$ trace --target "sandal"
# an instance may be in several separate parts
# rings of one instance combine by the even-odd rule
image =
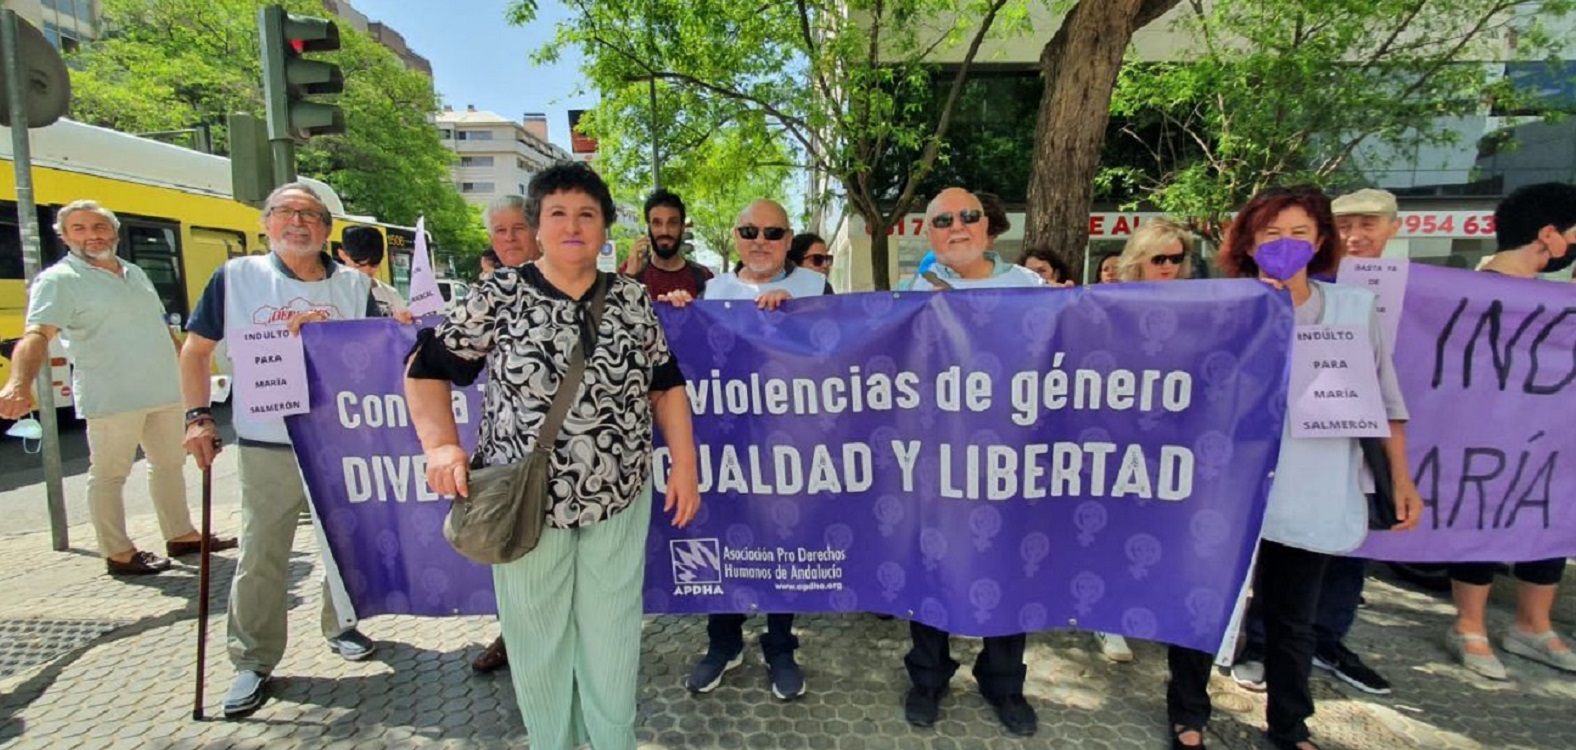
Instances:
[[[1202,727],[1196,727],[1178,724],[1172,727],[1171,750],[1204,750],[1205,746],[1203,739],[1204,735]],[[1196,733],[1200,736],[1196,744],[1186,744],[1181,736],[1190,732]]]
[[[501,635],[490,644],[471,664],[473,670],[479,674],[486,674],[494,672],[508,665],[508,659],[505,644]]]
[[[1492,652],[1488,654],[1477,654],[1466,651],[1466,643],[1476,643],[1489,644],[1488,638],[1483,635],[1459,633],[1453,625],[1447,629],[1445,637],[1446,650],[1455,657],[1469,670],[1482,676],[1495,680],[1508,680],[1508,674],[1502,663]]]

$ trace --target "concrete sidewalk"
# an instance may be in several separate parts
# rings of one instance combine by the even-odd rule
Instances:
[[[0,748],[79,748],[515,748],[527,745],[507,676],[474,677],[467,663],[497,632],[491,618],[376,617],[361,628],[382,646],[372,661],[350,664],[329,653],[316,631],[315,542],[306,526],[298,533],[292,564],[291,643],[266,706],[246,721],[192,721],[197,577],[194,558],[164,575],[119,581],[106,576],[86,524],[72,527],[73,551],[51,552],[45,531],[0,536]],[[752,648],[713,694],[692,697],[680,684],[705,645],[704,617],[655,616],[646,620],[637,731],[642,740],[667,748],[1166,748],[1164,647],[1135,642],[1136,664],[1105,663],[1087,633],[1058,632],[1030,636],[1027,696],[1040,713],[1040,734],[1026,741],[1005,735],[967,673],[979,641],[954,639],[955,657],[963,663],[935,730],[914,730],[901,719],[907,623],[859,615],[814,615],[798,618],[808,695],[790,704],[772,699],[758,651]],[[1349,690],[1316,673],[1314,734],[1324,748],[1576,748],[1576,678],[1506,654],[1510,683],[1482,681],[1449,660],[1440,643],[1452,611],[1448,601],[1383,580],[1373,580],[1349,644],[1395,683],[1395,695],[1379,699]],[[1212,688],[1218,710],[1208,738],[1212,748],[1259,748],[1264,701],[1218,676]],[[232,673],[225,655],[223,615],[235,553],[216,557],[206,688],[208,714],[216,714]],[[217,529],[233,534],[239,522],[232,451],[221,458],[216,474]],[[141,488],[128,486],[134,538],[149,549],[162,549]],[[1571,577],[1555,615],[1566,636],[1576,631],[1576,577]],[[12,502],[43,503],[41,485],[0,492],[0,513]],[[1498,632],[1509,624],[1508,587],[1496,596],[1491,622]],[[196,508],[196,471],[189,471]]]

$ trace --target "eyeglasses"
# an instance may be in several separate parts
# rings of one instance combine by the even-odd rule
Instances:
[[[744,225],[736,228],[735,230],[739,237],[747,241],[752,241],[763,235],[767,241],[778,241],[787,236],[789,229],[781,227],[769,227],[761,228],[751,225]]]
[[[324,219],[323,214],[316,210],[302,210],[280,207],[275,207],[268,212],[271,215],[284,217],[287,221],[298,220],[304,224],[315,225],[322,223]]]
[[[812,254],[805,256],[805,262],[817,267],[831,266],[834,260],[833,256],[829,254]]]
[[[983,217],[983,212],[979,210],[966,209],[953,213],[945,213],[936,215],[930,219],[931,226],[937,229],[948,229],[954,225],[954,214],[965,225],[977,224]]]
[[[1163,266],[1169,263],[1170,264],[1179,266],[1186,261],[1186,252],[1171,254],[1158,254],[1150,257],[1150,263],[1156,266]]]

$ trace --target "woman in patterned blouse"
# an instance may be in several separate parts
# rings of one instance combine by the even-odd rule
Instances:
[[[596,258],[616,211],[607,185],[586,164],[552,166],[532,178],[527,197],[527,219],[535,227],[544,256],[533,264],[501,269],[472,288],[470,296],[437,328],[421,332],[407,373],[406,388],[411,414],[426,453],[428,483],[441,495],[466,495],[470,460],[459,442],[450,403],[450,383],[469,385],[485,366],[489,373],[477,452],[480,465],[495,465],[521,460],[530,452],[577,341],[585,346],[586,372],[553,449],[549,520],[537,548],[517,561],[493,567],[501,623],[510,651],[512,684],[534,749],[566,750],[588,739],[597,750],[633,750],[646,537],[650,517],[653,420],[662,430],[672,454],[664,507],[677,527],[689,523],[700,504],[690,406],[684,382],[643,287],[629,279],[596,271]],[[606,292],[600,324],[591,321],[591,302],[599,285]]]

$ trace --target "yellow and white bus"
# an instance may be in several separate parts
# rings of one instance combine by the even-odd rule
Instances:
[[[31,131],[34,194],[45,268],[60,257],[65,249],[51,229],[57,208],[76,199],[93,199],[115,212],[121,221],[119,256],[140,266],[153,282],[173,323],[184,323],[213,272],[229,258],[268,251],[257,209],[233,200],[229,159],[63,119],[52,126]],[[17,213],[14,166],[9,129],[0,128],[0,341],[16,337],[22,332],[27,300]],[[348,216],[339,197],[329,185],[309,179],[336,218],[329,241],[336,247],[343,228],[351,224],[375,225],[384,230],[388,252],[379,276],[407,293],[415,229],[379,223],[371,217]],[[52,349],[57,406],[71,404],[70,381],[63,350]],[[9,362],[0,357],[0,383],[8,376]]]

